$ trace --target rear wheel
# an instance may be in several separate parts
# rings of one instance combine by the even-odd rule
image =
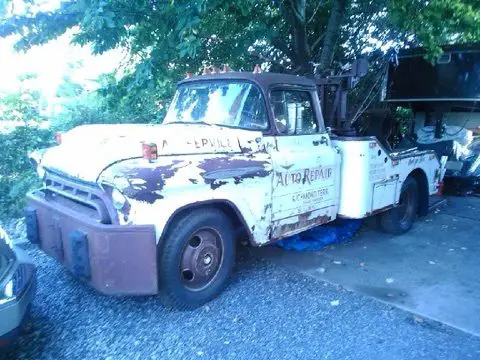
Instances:
[[[382,228],[387,232],[397,235],[407,232],[412,226],[416,218],[418,212],[419,198],[419,194],[418,185],[415,179],[411,177],[408,177],[403,184],[400,196],[400,200],[398,206],[384,213],[379,215],[379,221]]]
[[[174,220],[168,230],[158,255],[159,287],[160,296],[166,306],[183,310],[197,308],[214,298],[223,291],[227,284],[231,273],[235,258],[234,231],[230,220],[222,211],[212,208],[194,210]]]

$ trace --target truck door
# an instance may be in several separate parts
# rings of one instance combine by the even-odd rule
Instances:
[[[307,89],[290,88],[272,89],[270,96],[275,126],[280,134],[275,136],[275,145],[270,150],[274,171],[272,197],[272,216],[273,224],[271,237],[279,239],[335,219],[339,202],[340,156],[332,146],[329,135],[325,130],[319,102],[315,91]]]

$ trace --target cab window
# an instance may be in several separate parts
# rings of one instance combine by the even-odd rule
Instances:
[[[232,127],[253,130],[264,130],[268,128],[268,120],[263,96],[259,89],[253,84],[247,82],[235,81],[223,81],[215,82],[203,82],[187,83],[179,86],[168,112],[163,123],[165,124],[174,123],[205,123],[215,125]]]
[[[308,91],[292,90],[276,90],[271,92],[271,98],[275,124],[279,132],[284,135],[305,135],[318,133],[318,125],[314,110],[311,96]]]

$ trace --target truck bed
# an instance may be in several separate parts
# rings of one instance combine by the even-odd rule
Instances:
[[[375,137],[333,137],[333,145],[337,147],[342,156],[340,190],[340,196],[338,216],[346,218],[363,218],[378,213],[398,205],[402,185],[406,178],[415,172],[415,176],[425,177],[428,194],[436,194],[440,177],[440,162],[434,151],[426,150],[421,151],[415,148],[409,149],[399,152],[388,152]]]

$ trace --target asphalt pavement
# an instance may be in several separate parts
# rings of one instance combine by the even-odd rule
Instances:
[[[395,236],[365,227],[349,242],[328,246],[320,252],[295,252],[278,249],[258,249],[252,250],[256,255],[267,259],[278,265],[314,278],[318,280],[340,285],[348,289],[379,300],[424,317],[432,319],[480,337],[480,295],[480,282],[477,277],[480,272],[480,244],[479,240],[480,226],[480,198],[470,197],[449,197],[445,205],[432,211],[428,216],[417,220],[410,231],[400,236]]]
[[[135,298],[102,296],[74,278],[60,265],[29,244],[25,247],[38,265],[38,291],[31,310],[31,317],[17,343],[8,351],[0,355],[7,359],[413,359],[480,359],[480,338],[462,332],[435,322],[423,319],[378,301],[311,278],[249,255],[248,251],[241,251],[231,285],[220,297],[202,308],[189,312],[171,311],[164,309],[156,297]]]

